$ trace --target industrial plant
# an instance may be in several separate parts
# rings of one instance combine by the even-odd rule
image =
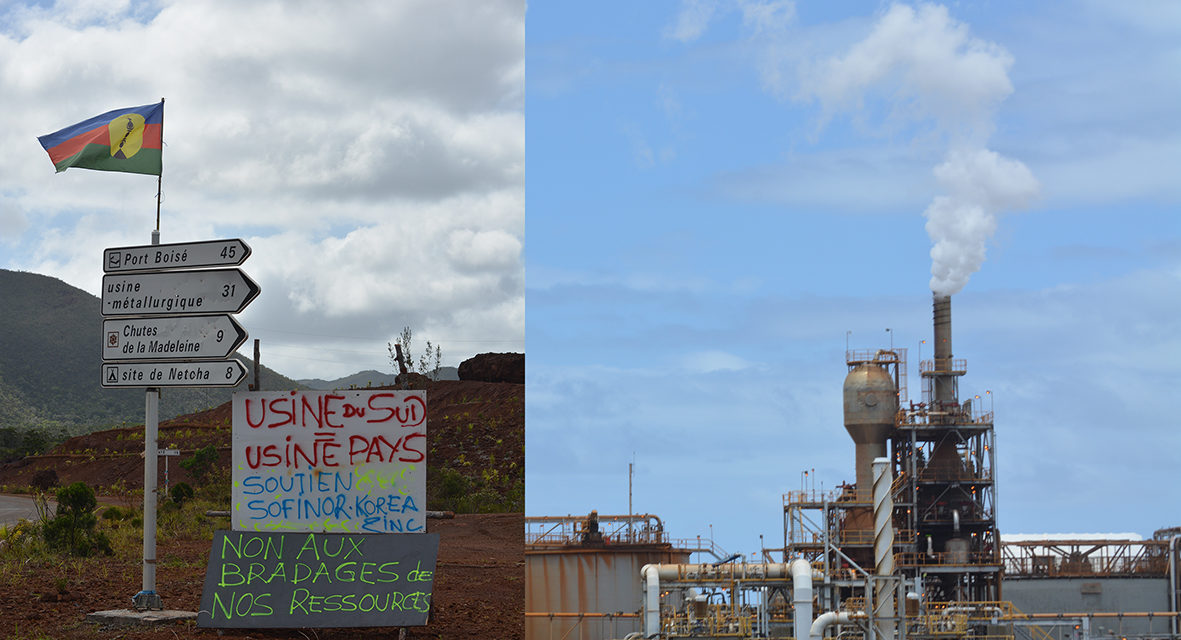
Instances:
[[[847,350],[843,402],[845,428],[855,444],[854,481],[833,491],[799,490],[783,495],[783,545],[742,561],[719,552],[710,541],[672,539],[656,515],[526,517],[526,638],[533,640],[589,640],[767,638],[820,640],[826,637],[854,640],[1092,640],[1179,640],[1181,526],[1158,530],[1151,540],[1079,539],[1002,540],[997,528],[996,445],[991,408],[960,397],[959,380],[967,371],[966,360],[953,356],[951,298],[936,294],[933,303],[934,358],[919,363],[921,400],[908,398],[906,349]],[[690,563],[693,555],[713,561]]]

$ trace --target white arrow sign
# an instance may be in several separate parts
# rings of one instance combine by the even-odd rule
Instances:
[[[216,269],[167,272],[105,275],[103,279],[102,292],[102,316],[191,315],[218,313],[237,313],[246,307],[260,292],[259,286],[238,269]]]
[[[226,387],[235,386],[246,377],[246,368],[236,359],[220,361],[139,363],[104,363],[102,370],[102,387]]]
[[[103,258],[104,272],[125,272],[180,269],[199,267],[236,266],[241,265],[251,254],[251,248],[241,239],[226,239],[200,242],[109,248],[105,249]]]
[[[115,319],[104,320],[102,358],[107,361],[116,361],[182,359],[225,359],[246,341],[247,334],[231,315],[218,315]]]

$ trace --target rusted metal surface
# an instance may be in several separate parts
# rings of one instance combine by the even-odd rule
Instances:
[[[527,538],[526,553],[526,640],[605,640],[622,637],[640,629],[638,616],[641,606],[640,570],[645,564],[683,563],[689,560],[688,550],[675,549],[671,544],[650,542],[635,544],[613,541],[627,536],[615,528],[611,517],[599,516],[600,526],[606,518],[608,526],[602,529],[605,542],[587,545],[581,542],[585,530],[566,527],[567,538],[580,541],[561,545],[555,543],[561,528]],[[537,524],[562,524],[561,519],[526,518]],[[645,530],[632,520],[633,539],[640,537],[635,532]],[[655,523],[648,520],[648,533],[656,533]]]

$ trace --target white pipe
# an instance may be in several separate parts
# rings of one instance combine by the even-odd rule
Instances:
[[[847,624],[851,622],[855,619],[860,619],[865,617],[864,612],[841,612],[839,613],[830,611],[818,616],[811,626],[810,631],[810,640],[821,640],[828,626],[835,624]]]
[[[952,511],[953,519],[953,530],[957,537],[960,532],[960,518],[959,514],[958,509]]]
[[[893,640],[896,635],[893,621],[895,617],[895,602],[894,593],[891,583],[881,579],[895,574],[894,555],[894,532],[893,519],[894,505],[891,491],[892,477],[889,458],[875,458],[873,462],[874,546],[875,572],[878,578],[874,595],[874,617],[876,621],[877,635],[884,640]]]
[[[1170,598],[1170,612],[1177,613],[1178,592],[1177,557],[1177,543],[1181,535],[1174,535],[1170,538],[1169,547],[1169,569],[1171,593]],[[1178,617],[1174,615],[1171,622],[1173,635],[1178,635]]]
[[[645,595],[644,604],[643,632],[645,638],[657,637],[660,632],[660,565],[647,564],[642,567],[641,572],[643,578]]]
[[[802,558],[797,558],[789,564],[793,582],[793,605],[794,609],[793,624],[795,631],[795,640],[809,640],[804,632],[804,628],[812,618],[812,588],[813,572],[811,564]]]

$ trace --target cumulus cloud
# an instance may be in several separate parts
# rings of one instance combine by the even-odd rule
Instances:
[[[114,108],[165,99],[162,235],[164,243],[243,236],[255,250],[245,268],[263,287],[262,297],[246,312],[257,324],[247,329],[294,354],[317,340],[364,337],[375,350],[407,323],[433,342],[473,340],[449,352],[453,358],[481,348],[477,340],[511,342],[513,350],[523,347],[524,137],[524,1],[458,2],[240,3],[227,0],[142,4],[73,0],[46,6],[9,6],[0,33],[0,85],[6,118],[0,141],[10,152],[0,159],[0,213],[10,248],[0,254],[0,267],[41,271],[97,294],[102,247],[146,244],[155,216],[156,181],[152,177],[73,170],[57,176],[35,137]],[[352,373],[344,355],[337,371],[293,358],[290,365],[318,378]],[[19,226],[19,220],[36,218],[40,224]]]
[[[674,22],[665,31],[666,37],[685,43],[695,41],[704,34],[712,22],[722,15],[735,11],[741,14],[744,26],[756,34],[784,28],[795,16],[795,2],[791,0],[730,0],[726,2],[703,0],[682,0]]]
[[[865,38],[853,44],[844,54],[813,63],[804,74],[802,96],[819,100],[823,109],[822,123],[842,112],[862,113],[868,100],[884,100],[889,106],[889,118],[906,123],[933,123],[936,133],[950,144],[946,159],[933,172],[946,193],[935,197],[924,213],[932,242],[932,291],[944,296],[959,292],[985,259],[987,241],[996,230],[996,213],[1024,207],[1038,192],[1038,183],[1028,168],[1018,160],[1006,158],[985,147],[999,103],[1014,91],[1008,73],[1014,58],[1000,46],[971,36],[968,26],[953,19],[945,7],[934,5],[911,6],[895,4],[883,13]]]
[[[972,37],[967,26],[951,18],[945,6],[922,5],[917,9],[895,3],[884,13],[864,39],[852,45],[846,53],[808,66],[802,86],[802,97],[816,99],[823,105],[827,118],[838,112],[861,110],[870,94],[879,91],[893,105],[892,116],[910,120],[935,120],[947,135],[979,138],[991,132],[993,114],[997,105],[1014,90],[1007,74],[1013,62],[1012,56],[1000,46]]]

